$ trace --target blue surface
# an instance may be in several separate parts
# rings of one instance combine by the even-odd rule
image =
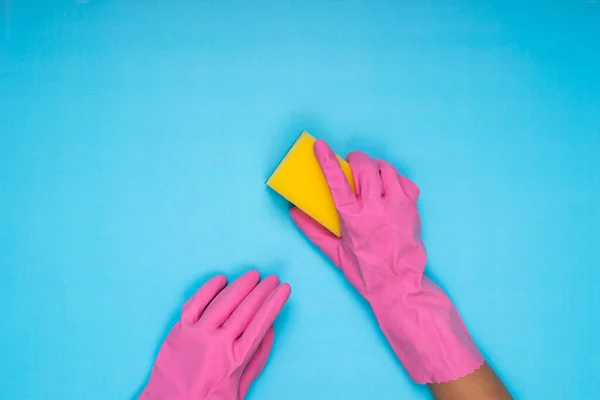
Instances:
[[[181,1],[5,1],[0,1],[0,259],[0,399],[132,399],[145,381],[158,347],[183,302],[207,277],[220,270],[232,277],[251,266],[278,274],[293,286],[293,296],[277,327],[276,345],[269,364],[250,394],[250,399],[428,399],[426,390],[411,384],[377,330],[368,309],[339,274],[295,229],[286,214],[287,205],[262,184],[302,128],[327,140],[341,155],[357,148],[392,161],[422,188],[421,208],[432,276],[452,295],[478,343],[515,394],[522,399],[600,399],[600,252],[600,3],[589,1],[531,2],[404,1],[301,2]]]

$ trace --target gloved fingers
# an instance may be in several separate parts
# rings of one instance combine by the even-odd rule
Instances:
[[[395,167],[386,161],[378,159],[376,161],[378,165],[380,175],[383,188],[383,192],[385,197],[393,197],[400,196],[404,197],[404,193],[400,185],[399,174]]]
[[[304,212],[296,207],[290,208],[290,215],[293,221],[297,226],[308,238],[312,243],[316,246],[334,263],[339,267],[338,246],[339,248],[340,239],[334,235]]]
[[[250,355],[254,353],[270,327],[272,326],[276,318],[287,301],[291,293],[291,289],[289,285],[284,283],[277,287],[263,304],[235,345],[240,354],[245,355]]]
[[[182,310],[181,321],[186,324],[192,324],[196,323],[204,311],[211,302],[221,291],[227,284],[227,278],[222,275],[217,275],[208,281],[183,305]]]
[[[416,203],[419,197],[420,191],[417,185],[406,177],[401,174],[399,174],[400,185],[404,193],[408,199]]]
[[[377,162],[366,154],[359,151],[352,151],[347,157],[353,175],[357,196],[365,201],[374,200],[379,200],[382,196],[382,185]]]
[[[218,328],[225,322],[241,303],[255,287],[259,283],[260,277],[259,273],[255,270],[251,270],[237,279],[222,290],[206,309],[200,321],[207,324],[212,328]]]
[[[386,197],[400,196],[411,201],[416,202],[419,196],[419,190],[418,186],[397,171],[395,167],[386,161],[377,159],[377,161],[385,194]]]
[[[263,370],[271,351],[274,339],[274,331],[273,327],[270,327],[258,347],[255,353],[250,360],[242,373],[240,380],[240,398],[244,399],[252,383]]]
[[[322,170],[332,195],[335,206],[339,210],[356,204],[356,197],[350,185],[339,164],[337,157],[329,147],[323,140],[317,140],[314,145],[314,152]]]
[[[262,305],[273,291],[278,287],[279,281],[278,277],[271,275],[261,281],[243,301],[223,325],[222,328],[230,331],[233,335],[234,339],[237,339],[244,331],[248,326],[250,322],[259,310]]]

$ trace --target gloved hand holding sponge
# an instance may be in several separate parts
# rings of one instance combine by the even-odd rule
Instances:
[[[289,165],[273,174],[268,184],[297,206],[291,209],[291,218],[303,233],[342,271],[346,278],[370,305],[381,329],[398,358],[416,383],[429,384],[436,399],[511,399],[510,395],[482,357],[450,299],[439,287],[424,275],[427,259],[421,236],[421,224],[417,206],[419,188],[386,161],[373,159],[361,152],[351,152],[347,158],[347,164],[333,153],[326,143],[304,133],[283,161]],[[269,277],[259,282],[258,272],[250,272],[228,286],[224,277],[217,277],[205,284],[184,307],[181,319],[161,348],[148,384],[140,399],[211,399],[234,400],[243,399],[250,383],[263,368],[273,340],[272,324],[290,294],[289,285],[280,285],[276,277]],[[298,155],[307,142],[310,146],[310,158]],[[287,184],[286,174],[295,174],[294,182]],[[305,192],[311,181],[313,193],[307,196]],[[324,200],[319,198],[322,191],[326,192]]]

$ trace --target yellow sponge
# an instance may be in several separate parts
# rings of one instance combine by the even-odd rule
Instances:
[[[338,237],[340,236],[340,229],[339,218],[328,186],[314,153],[313,148],[316,139],[304,130],[269,178],[266,183],[271,188],[314,219]],[[338,156],[339,163],[351,186],[354,191],[354,184],[349,164]]]

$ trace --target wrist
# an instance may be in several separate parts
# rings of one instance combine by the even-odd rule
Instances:
[[[457,310],[443,291],[425,276],[418,285],[395,284],[386,285],[379,291],[369,294],[367,298],[382,330],[396,354],[411,376],[417,383],[435,383],[457,379],[479,368],[484,360],[468,332]]]

